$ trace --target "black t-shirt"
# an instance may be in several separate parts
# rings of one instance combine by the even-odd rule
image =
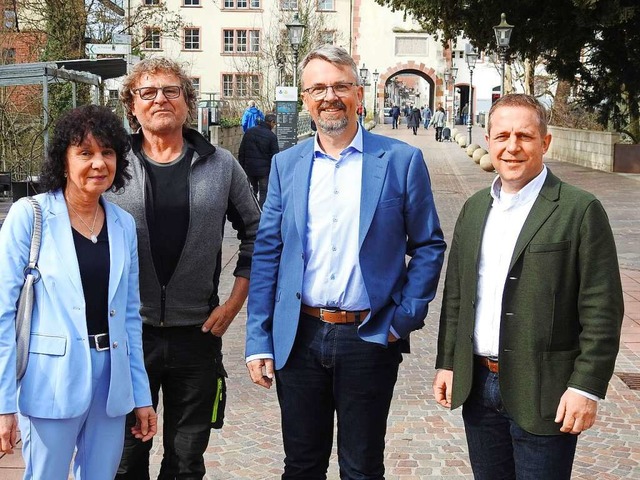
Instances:
[[[72,228],[74,242],[85,300],[87,329],[90,336],[109,332],[108,321],[108,294],[109,288],[110,254],[107,224],[106,219],[97,238],[99,242],[95,244]]]
[[[158,278],[162,285],[167,285],[178,263],[186,239],[190,216],[188,179],[194,150],[186,144],[184,150],[178,158],[168,163],[157,163],[142,153],[144,160],[151,190],[147,210],[147,217],[152,255]]]

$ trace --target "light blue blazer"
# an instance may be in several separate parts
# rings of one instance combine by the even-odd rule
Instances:
[[[363,159],[359,230],[359,262],[372,311],[357,331],[363,340],[386,346],[391,326],[403,338],[408,338],[410,332],[423,326],[429,303],[435,296],[446,247],[433,199],[428,172],[421,151],[402,142],[363,131]],[[296,336],[301,305],[301,293],[305,263],[305,252],[309,186],[313,160],[313,140],[308,140],[273,157],[268,190],[253,255],[248,308],[246,355],[273,354],[277,370],[285,365]],[[406,256],[411,257],[407,265]]]
[[[15,323],[16,305],[24,279],[22,270],[27,266],[33,220],[33,209],[27,202],[18,202],[13,205],[0,231],[0,353],[0,413],[12,413],[18,410],[24,415],[52,419],[70,418],[82,415],[90,406],[92,387],[91,361],[85,314],[85,302],[69,217],[62,191],[57,191],[35,196],[42,208],[43,219],[42,240],[38,264],[42,279],[35,284],[35,303],[32,320],[28,367],[20,383],[16,384]],[[143,358],[139,300],[137,242],[134,220],[127,212],[103,199],[108,230],[110,257],[108,315],[111,349],[104,353],[111,356],[111,376],[107,402],[107,415],[113,417],[125,415],[134,408],[151,405],[151,396]]]

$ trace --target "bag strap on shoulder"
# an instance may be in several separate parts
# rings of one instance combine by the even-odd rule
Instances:
[[[24,271],[25,277],[30,273],[34,273],[35,278],[34,283],[38,281],[40,277],[40,273],[37,266],[41,241],[42,231],[42,211],[39,202],[32,197],[29,196],[24,199],[30,203],[34,211],[34,220],[28,264]]]

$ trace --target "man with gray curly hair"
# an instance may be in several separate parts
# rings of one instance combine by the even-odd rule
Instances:
[[[120,97],[131,125],[136,131],[131,137],[132,149],[129,159],[132,180],[125,188],[110,198],[133,215],[137,223],[141,308],[145,363],[151,386],[153,403],[157,407],[160,388],[163,393],[164,417],[163,445],[164,453],[159,478],[203,479],[205,472],[203,454],[208,444],[218,382],[224,375],[221,350],[222,336],[243,305],[247,295],[253,246],[259,219],[259,210],[244,172],[230,152],[213,146],[195,130],[189,127],[195,113],[196,97],[192,82],[178,63],[159,57],[140,61],[125,80]],[[226,302],[219,302],[218,289],[223,231],[227,218],[238,232],[240,243],[232,291]],[[148,466],[151,442],[142,443],[127,432],[122,460],[116,479],[149,480]]]

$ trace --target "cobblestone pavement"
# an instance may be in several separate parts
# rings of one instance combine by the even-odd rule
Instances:
[[[441,290],[432,305],[424,328],[412,335],[412,354],[406,356],[402,364],[389,419],[386,454],[387,479],[417,480],[427,478],[472,479],[460,411],[449,412],[432,401],[431,388],[441,297]],[[246,312],[242,312],[224,337],[225,364],[229,373],[226,424],[221,431],[213,431],[205,457],[209,480],[243,479],[251,480],[280,478],[283,462],[279,423],[279,411],[275,391],[254,386],[249,380],[243,359]],[[640,373],[640,225],[638,211],[640,203],[640,177],[606,173],[548,160],[547,165],[563,179],[593,192],[601,199],[611,219],[619,251],[626,305],[623,341],[615,372]],[[606,401],[600,403],[597,425],[580,437],[573,479],[640,479],[640,392],[630,390],[617,376],[613,376]],[[460,208],[468,196],[491,182],[493,175],[482,171],[456,143],[435,143],[433,130],[420,130],[416,137],[407,129],[392,130],[389,125],[376,127],[376,132],[399,138],[422,149],[430,171],[437,205],[445,235],[449,239]],[[229,229],[225,242],[226,263],[222,276],[221,292],[223,299],[231,287],[236,243],[234,233]],[[0,459],[0,478],[7,480],[20,478],[21,457],[15,454]],[[157,441],[153,448],[152,471],[158,473],[162,450]],[[335,450],[329,468],[329,479],[339,479]],[[474,142],[483,144],[482,129],[474,128]]]

